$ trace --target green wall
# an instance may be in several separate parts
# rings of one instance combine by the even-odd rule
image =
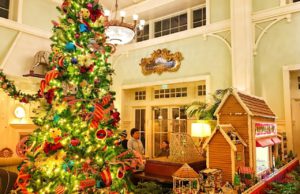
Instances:
[[[210,0],[210,22],[212,23],[224,20],[230,19],[230,0]]]
[[[226,88],[231,86],[231,65],[230,52],[223,42],[213,37],[209,37],[205,41],[202,36],[198,36],[167,43],[153,46],[129,52],[129,54],[118,57],[113,65],[115,69],[116,74],[114,77],[114,89],[121,85],[134,84],[149,82],[154,82],[160,80],[164,80],[185,78],[190,76],[211,75],[211,83],[212,91],[222,88]],[[167,48],[172,52],[181,51],[184,58],[180,68],[177,72],[166,72],[160,75],[156,74],[152,74],[146,76],[142,74],[141,69],[139,65],[141,58],[149,57],[153,50]]]
[[[7,52],[14,40],[17,34],[17,31],[12,30],[7,28],[0,27],[0,63],[2,62]]]
[[[39,28],[44,30],[49,31],[52,29],[52,25],[51,20],[58,20],[58,17],[59,13],[56,9],[56,4],[54,3],[50,0],[25,0],[23,6],[23,23],[31,26]]]
[[[265,97],[270,104],[271,107],[279,118],[284,118],[284,110],[283,87],[283,73],[282,66],[285,65],[300,64],[300,36],[299,38],[300,30],[300,13],[292,15],[292,20],[289,24],[286,20],[283,20],[271,27],[268,31],[263,37],[259,45],[257,54],[254,58],[255,66],[255,89],[256,95]]]
[[[280,0],[252,0],[252,8],[253,12],[259,11],[261,10],[268,9],[279,6],[280,4]]]

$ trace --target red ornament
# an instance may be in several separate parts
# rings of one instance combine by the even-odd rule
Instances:
[[[113,135],[113,131],[109,129],[107,131],[107,137],[112,137]]]
[[[77,39],[80,38],[80,34],[75,34],[75,38]]]
[[[107,168],[101,172],[100,175],[103,181],[106,186],[110,186],[112,184],[112,180],[111,173],[109,168]]]
[[[74,146],[76,146],[80,144],[80,140],[78,139],[72,139],[71,141],[71,145]]]
[[[101,129],[97,131],[96,134],[97,139],[98,139],[102,140],[106,138],[107,132],[105,130]]]
[[[80,189],[83,190],[86,188],[91,187],[93,187],[96,183],[95,179],[88,179],[80,181]]]
[[[125,172],[124,168],[120,167],[119,167],[117,172],[117,176],[120,180],[121,179],[125,176],[125,174],[124,170]]]
[[[45,97],[48,103],[51,104],[53,99],[54,99],[54,89],[52,89],[48,90],[48,91],[45,95]]]

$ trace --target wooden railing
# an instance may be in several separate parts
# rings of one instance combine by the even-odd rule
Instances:
[[[300,159],[296,158],[281,168],[271,176],[267,178],[262,180],[244,192],[242,193],[245,194],[264,194],[265,189],[267,189],[269,184],[269,183],[282,180],[287,173],[295,169],[299,164],[299,160]]]

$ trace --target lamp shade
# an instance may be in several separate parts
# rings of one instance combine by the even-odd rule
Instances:
[[[211,135],[211,128],[209,124],[205,123],[192,123],[191,132],[191,136],[194,137],[206,137]]]

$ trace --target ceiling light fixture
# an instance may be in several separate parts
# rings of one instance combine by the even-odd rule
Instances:
[[[120,20],[117,19],[118,9],[118,0],[116,0],[115,5],[115,9],[114,18],[109,20],[110,12],[109,10],[104,10],[104,14],[106,19],[106,34],[108,37],[108,42],[114,44],[126,44],[133,40],[136,31],[137,23],[139,17],[135,14],[132,16],[133,22],[132,24],[124,22],[125,16],[126,16],[126,12],[124,11],[120,11],[119,14],[121,18]],[[141,31],[142,30],[145,24],[145,20],[140,20],[140,24],[139,22],[138,27]]]

